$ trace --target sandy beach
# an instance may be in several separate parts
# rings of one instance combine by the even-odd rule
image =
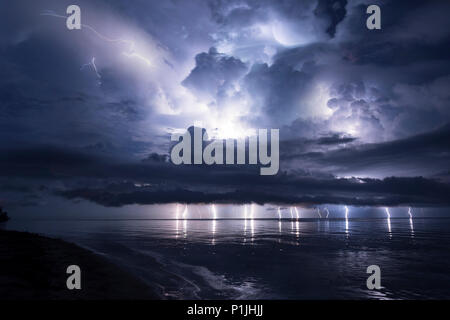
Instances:
[[[14,300],[18,299],[37,300],[67,300],[140,299],[159,299],[157,292],[135,277],[124,271],[104,258],[74,244],[57,239],[53,239],[29,233],[0,230],[0,300]],[[78,265],[82,272],[82,290],[68,290],[66,286],[67,275],[66,268],[70,265]]]

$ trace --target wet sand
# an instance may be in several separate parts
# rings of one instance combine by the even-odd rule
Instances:
[[[15,300],[19,299],[34,300],[69,300],[140,299],[160,299],[156,291],[137,278],[124,271],[104,258],[73,244],[57,239],[53,239],[30,233],[0,230],[0,300]],[[68,265],[78,265],[81,269],[81,290],[67,290],[66,281],[70,275],[65,273]]]

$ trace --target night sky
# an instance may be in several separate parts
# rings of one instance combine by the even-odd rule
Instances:
[[[342,204],[364,206],[450,206],[450,18],[450,2],[442,1],[244,0],[152,1],[17,1],[0,2],[0,203],[12,213],[59,210],[54,203],[67,208],[88,201],[106,209],[134,204],[189,203],[246,203],[299,205]],[[169,158],[171,133],[194,125],[204,127],[212,138],[240,138],[257,128],[280,128],[280,170],[276,176],[261,176],[256,166],[173,165]],[[69,4],[81,6],[82,30],[67,30],[64,17]],[[382,30],[368,30],[366,8],[370,3],[381,6]]]

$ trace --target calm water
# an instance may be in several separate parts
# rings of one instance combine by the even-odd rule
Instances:
[[[419,218],[414,220],[404,219],[389,219],[325,220],[292,221],[264,220],[177,220],[28,221],[12,220],[3,228],[34,232],[69,240],[104,256],[135,274],[150,284],[156,285],[167,298],[224,299],[407,299],[450,298],[450,219]],[[374,264],[380,266],[382,290],[371,291],[366,288],[366,267]]]

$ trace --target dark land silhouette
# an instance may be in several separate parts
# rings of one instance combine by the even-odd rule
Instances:
[[[53,239],[29,233],[0,230],[0,300],[15,300],[19,299],[36,300],[51,300],[118,299],[160,299],[155,291],[146,284],[105,259],[74,244],[57,239]],[[81,290],[67,290],[66,281],[69,276],[66,272],[68,265],[78,265],[81,269]]]

